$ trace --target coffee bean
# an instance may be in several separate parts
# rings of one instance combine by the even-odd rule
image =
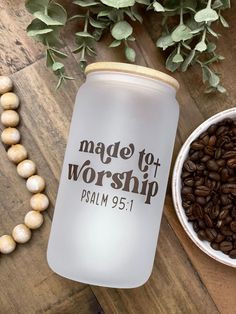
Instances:
[[[211,228],[212,226],[213,228],[213,222],[209,215],[208,214],[204,214],[204,220],[207,226]]]
[[[219,219],[222,220],[226,218],[229,213],[229,210],[225,209],[221,211],[219,215]]]
[[[192,172],[196,171],[197,168],[195,163],[193,161],[189,160],[187,160],[186,162],[185,160],[184,167],[187,171],[191,173]]]
[[[229,173],[227,168],[223,168],[225,169],[222,169],[221,174],[221,180],[222,182],[226,182],[227,181],[229,177]]]
[[[204,149],[205,154],[209,155],[210,156],[214,156],[215,150],[213,147],[208,145],[208,147],[207,145]]]
[[[204,148],[204,144],[200,142],[194,142],[189,146],[194,150],[200,150]]]
[[[214,242],[213,243],[212,241],[211,246],[214,250],[220,250],[220,247],[218,243]]]
[[[223,241],[225,239],[225,235],[223,235],[220,233],[218,233],[215,239],[215,242],[219,243]]]
[[[233,246],[231,242],[227,241],[224,241],[220,243],[220,250],[224,252],[227,252],[232,250],[233,248]]]
[[[181,194],[182,192],[182,196],[183,195],[191,194],[193,190],[192,187],[188,186],[184,186],[182,189]]]
[[[210,159],[207,163],[207,168],[211,171],[218,171],[219,167],[219,166],[215,160],[214,159]]]
[[[207,196],[209,195],[211,191],[209,187],[202,185],[198,186],[197,186],[194,192],[194,194],[198,196],[204,196],[202,197]]]
[[[234,249],[229,252],[229,256],[234,259],[236,259],[236,249]]]
[[[197,233],[199,239],[202,240],[206,240],[207,238],[206,234],[204,230],[199,230]]]
[[[236,184],[223,184],[221,187],[222,192],[227,194],[230,193],[234,193],[235,195],[236,191]]]
[[[236,158],[231,158],[233,159],[229,159],[227,162],[227,166],[231,168],[236,168]]]
[[[200,230],[199,225],[197,221],[194,221],[193,224],[193,228],[196,233]]]
[[[220,227],[222,228],[220,229],[222,234],[226,236],[232,236],[233,234],[232,230],[226,226],[222,226],[224,227]]]
[[[220,181],[221,177],[217,172],[213,172],[213,171],[209,173],[209,178],[216,181]]]
[[[215,135],[211,135],[213,136],[210,136],[208,144],[210,146],[214,146],[216,142],[217,138]]]
[[[232,218],[236,219],[236,207],[232,209],[232,214],[231,212]]]
[[[230,225],[231,230],[235,233],[236,233],[236,220],[235,220],[231,222]]]
[[[236,158],[236,151],[228,151],[224,153],[222,157],[222,158],[226,159],[231,158]]]
[[[198,224],[200,229],[205,229],[206,227],[206,225],[204,221],[200,219],[199,221],[198,219]]]
[[[205,205],[207,202],[205,198],[201,196],[197,196],[196,198],[196,202],[201,205]]]
[[[205,231],[207,238],[211,243],[214,239],[215,239],[217,235],[217,231],[215,229],[211,228],[207,228]]]
[[[217,125],[216,124],[212,124],[207,130],[208,134],[211,135],[215,133],[217,129]]]
[[[217,123],[212,125],[191,143],[188,157],[184,162],[181,176],[182,182],[181,194],[183,207],[188,218],[193,224],[193,228],[200,240],[206,240],[210,242],[213,249],[220,250],[225,254],[232,258],[236,258],[236,119],[227,118]]]
[[[194,178],[187,178],[184,180],[184,184],[191,187],[194,186],[194,182],[195,183],[193,179]]]
[[[212,219],[216,219],[218,217],[220,210],[219,211],[219,206],[216,205],[212,207],[209,213],[210,218]]]

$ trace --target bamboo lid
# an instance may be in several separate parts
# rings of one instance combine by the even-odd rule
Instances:
[[[145,67],[137,65],[125,63],[111,62],[98,62],[90,64],[85,68],[85,74],[98,71],[108,71],[121,72],[133,74],[142,76],[150,78],[157,80],[159,80],[168,84],[175,88],[177,91],[179,88],[179,84],[177,80],[167,74],[160,71]]]

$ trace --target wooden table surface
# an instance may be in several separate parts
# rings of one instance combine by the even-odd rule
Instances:
[[[56,77],[45,67],[45,58],[42,47],[26,36],[25,29],[31,18],[24,8],[24,1],[6,0],[0,2],[0,74],[11,75],[15,85],[15,89],[21,100],[20,112],[22,119],[20,127],[24,144],[28,150],[30,158],[36,162],[40,174],[46,178],[47,190],[51,203],[50,208],[45,215],[45,223],[39,230],[35,231],[32,239],[28,244],[20,246],[12,255],[0,257],[0,314],[53,313],[57,314],[124,313],[210,313],[236,313],[236,269],[225,266],[213,260],[198,249],[186,235],[176,216],[172,202],[170,187],[167,193],[153,272],[148,282],[140,288],[127,290],[102,288],[78,283],[62,278],[49,269],[46,259],[46,250],[55,201],[75,95],[84,78],[78,69],[76,61],[72,55],[66,65],[72,75],[76,75],[77,79],[55,92]],[[178,73],[174,74],[181,86],[178,96],[181,111],[173,159],[173,163],[181,146],[192,130],[208,117],[222,110],[235,106],[236,91],[235,87],[236,67],[236,29],[234,25],[236,11],[234,6],[225,15],[231,25],[230,30],[221,30],[223,35],[218,42],[219,50],[227,59],[216,67],[222,74],[222,80],[229,93],[225,95],[204,95],[200,70],[195,68],[184,74]],[[7,233],[18,223],[22,222],[23,217],[29,209],[29,194],[26,190],[24,180],[17,176],[15,167],[8,161],[4,146],[0,144],[0,193],[1,233]],[[135,46],[138,52],[137,63],[164,71],[164,57],[156,48],[154,43],[157,35],[160,31],[159,20],[152,16],[142,27],[136,27],[137,39]],[[111,38],[105,38],[98,46],[97,61],[124,61],[121,51],[105,48]],[[73,47],[73,34],[68,30],[65,39],[65,51],[69,53]]]

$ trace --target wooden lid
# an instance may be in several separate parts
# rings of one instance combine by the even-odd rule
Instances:
[[[141,76],[147,77],[152,79],[159,80],[168,84],[175,88],[177,91],[179,88],[179,84],[177,80],[165,73],[149,68],[137,65],[125,63],[111,62],[97,62],[88,65],[85,70],[85,74],[98,71],[109,71],[120,72],[129,73]]]

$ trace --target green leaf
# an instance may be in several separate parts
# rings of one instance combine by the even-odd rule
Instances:
[[[136,0],[136,2],[140,4],[149,5],[150,4],[150,0]]]
[[[216,32],[212,30],[212,28],[208,26],[207,29],[210,34],[215,37],[218,38],[219,36]]]
[[[117,22],[113,27],[111,31],[112,36],[117,40],[127,39],[132,33],[133,31],[133,29],[129,23],[125,21],[119,21],[121,22]]]
[[[26,2],[25,6],[27,10],[27,11],[31,13],[32,14],[38,11],[44,12],[49,2],[49,0],[29,0],[27,1]]]
[[[154,1],[153,5],[154,11],[159,12],[164,12],[165,10],[165,9],[161,4],[156,1]]]
[[[224,18],[221,14],[219,15],[221,24],[226,28],[230,27],[229,26],[228,22],[224,19]]]
[[[226,93],[226,89],[222,86],[221,85],[217,85],[217,87],[216,87],[219,92],[222,93]]]
[[[27,28],[27,32],[28,36],[33,37],[35,36],[49,33],[53,31],[53,29],[47,27],[44,23],[37,19],[34,19]]]
[[[47,49],[46,54],[46,66],[48,67],[52,67],[53,63],[53,60],[50,53],[49,49]]]
[[[79,37],[90,38],[94,39],[94,37],[90,34],[88,32],[82,31],[83,32],[78,32],[74,34]]]
[[[85,17],[85,15],[81,14],[78,14],[74,15],[67,19],[67,21],[72,21],[76,19],[84,19]]]
[[[46,42],[46,41],[42,42],[45,44],[48,44],[50,47],[63,47],[63,42],[60,40],[59,35],[58,29],[54,29],[53,32],[50,33],[46,35],[46,37],[47,43]]]
[[[60,58],[64,58],[68,57],[68,55],[56,49],[50,47],[50,49],[56,56]]]
[[[164,50],[171,46],[175,44],[175,43],[172,39],[171,35],[163,35],[165,36],[161,36],[158,40],[157,39],[156,46],[163,49]]]
[[[133,62],[131,63],[135,62],[136,57],[136,53],[135,50],[129,47],[126,47],[125,50],[125,55],[128,61]]]
[[[208,73],[207,75],[209,83],[211,87],[215,87],[219,84],[220,80],[219,76],[214,73],[210,68],[206,67],[205,68]]]
[[[47,15],[40,11],[38,11],[33,14],[33,15],[40,20],[45,23],[45,24],[49,26],[53,26],[54,24],[54,26],[63,25],[62,23],[53,19]]]
[[[136,6],[132,7],[131,8],[131,12],[134,18],[135,19],[141,23],[143,22],[143,19],[141,15],[138,11],[136,7]]]
[[[69,80],[74,80],[75,78],[65,75],[64,74],[64,79]]]
[[[212,6],[213,9],[219,8],[219,7],[223,6],[223,4],[221,0],[215,0]]]
[[[121,44],[121,41],[119,40],[114,40],[109,46],[110,48],[117,47]]]
[[[117,8],[117,9],[126,7],[133,6],[135,4],[135,0],[101,0],[102,3],[110,7]]]
[[[56,90],[58,90],[62,84],[64,80],[63,76],[61,76],[58,81],[58,82],[56,86]]]
[[[195,51],[196,50],[200,52],[204,52],[203,51],[207,50],[207,46],[205,42],[204,41],[200,41],[195,47]]]
[[[110,14],[110,10],[102,10],[104,11],[100,11],[97,16],[98,18],[101,17],[105,17],[109,15]]]
[[[106,27],[105,23],[101,22],[102,21],[94,20],[94,19],[90,17],[89,20],[90,25],[96,28],[100,28],[102,29]]]
[[[216,11],[210,8],[206,8],[197,12],[194,16],[195,21],[199,23],[204,22],[212,22],[217,20],[218,19],[218,15]]]
[[[77,0],[73,1],[73,3],[82,7],[88,7],[95,6],[100,4],[100,2],[92,1],[87,1],[89,0],[85,1],[84,1]]]
[[[173,57],[172,61],[175,63],[182,63],[184,61],[183,56],[179,53],[178,53]]]
[[[171,37],[174,42],[179,42],[183,40],[184,41],[192,38],[191,29],[187,26],[183,24],[178,26],[177,27],[173,32],[172,31]]]
[[[190,54],[186,57],[182,65],[181,66],[181,71],[184,72],[186,71],[193,60],[195,56],[195,50],[191,50]]]
[[[179,68],[180,64],[181,63],[175,63],[174,64],[173,59],[177,52],[177,49],[174,49],[170,55],[168,57],[166,61],[166,67],[169,71],[173,72],[177,70]]]
[[[215,43],[209,42],[207,45],[207,52],[211,52],[215,51],[216,47]]]
[[[185,8],[189,9],[193,11],[195,11],[195,10],[197,6],[197,1],[195,0],[183,0],[183,1],[182,5],[184,9]]]
[[[50,3],[48,7],[48,15],[54,20],[59,22],[63,25],[65,25],[67,20],[67,13],[63,6],[57,3]]]
[[[54,72],[63,68],[64,68],[64,65],[62,63],[58,62],[54,62],[52,66],[52,69]]]

